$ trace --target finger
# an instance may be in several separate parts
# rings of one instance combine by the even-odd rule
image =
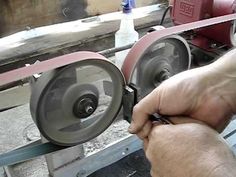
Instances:
[[[188,117],[172,117],[168,119],[175,124],[167,124],[161,125],[157,124],[153,124],[152,129],[149,134],[148,137],[149,142],[152,142],[153,140],[157,140],[157,138],[158,136],[160,141],[163,137],[164,136],[171,133],[173,134],[173,131],[177,130],[179,130],[174,127],[183,126],[180,124],[192,124],[190,123],[197,124],[206,125],[206,124],[198,120],[193,119]]]
[[[176,125],[168,124],[154,124],[152,127],[152,129],[149,134],[148,137],[149,142],[155,142],[153,141],[157,142],[156,141],[160,142],[158,141],[163,140],[163,136],[165,136],[165,135],[170,133]]]
[[[153,169],[156,167],[152,167],[150,171],[150,175],[153,177],[160,177],[156,170]]]
[[[132,120],[131,124],[129,128],[129,132],[134,134],[139,132],[143,127],[148,120],[149,122],[149,115],[151,115],[158,112],[159,104],[159,99],[158,89],[155,89],[148,95],[144,98],[136,105],[135,106],[133,110]]]
[[[152,128],[152,122],[151,121],[147,121],[143,127],[142,130],[137,133],[137,135],[140,139],[144,140],[143,139],[147,138]]]
[[[201,121],[197,120],[187,117],[180,116],[178,117],[169,117],[168,120],[174,124],[164,124],[160,125],[160,122],[157,122],[152,124],[152,128],[150,132],[149,131],[148,139],[151,140],[154,138],[154,139],[162,134],[163,134],[163,132],[167,133],[173,130],[174,130],[175,127],[181,124],[187,124],[192,123],[206,125],[206,124]]]
[[[169,117],[168,120],[169,120],[174,124],[180,124],[191,123],[206,124],[204,122],[194,119],[193,119],[189,117],[180,116],[176,116],[174,117]]]
[[[143,139],[143,140],[144,149],[145,153],[148,147],[149,142],[149,138],[148,137],[150,133],[152,130],[152,128],[157,126],[164,125],[162,123],[158,122],[153,122],[155,123],[151,123],[151,127],[149,131],[150,132],[146,134],[148,135],[144,138]]]

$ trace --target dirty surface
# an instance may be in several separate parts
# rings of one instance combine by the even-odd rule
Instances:
[[[40,135],[36,127],[31,118],[29,110],[29,105],[28,104],[0,113],[0,153],[6,152],[40,138]],[[92,153],[95,153],[105,148],[107,145],[127,136],[128,134],[127,129],[129,124],[125,121],[118,121],[113,124],[102,134],[96,138],[84,144],[84,150],[86,156]],[[45,159],[43,156],[17,165],[13,165],[13,172],[16,177],[40,177],[48,175],[48,171]],[[2,177],[1,174],[0,172],[0,177]]]
[[[122,159],[116,163],[115,163],[96,172],[88,176],[91,177],[135,177],[151,177],[150,172],[150,165],[146,158],[145,157],[143,150],[140,150]]]

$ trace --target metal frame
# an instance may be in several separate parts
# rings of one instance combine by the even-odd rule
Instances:
[[[77,160],[68,165],[65,166],[54,171],[54,177],[85,177],[100,169],[118,161],[119,160],[138,150],[142,149],[142,142],[135,135],[131,135],[131,136],[126,137],[110,145],[104,149],[96,153],[82,159],[81,160]]]

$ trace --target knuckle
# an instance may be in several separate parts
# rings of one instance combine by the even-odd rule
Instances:
[[[134,115],[139,113],[141,111],[141,107],[138,105],[140,104],[136,104],[133,108],[133,113]]]
[[[144,139],[148,137],[149,135],[149,131],[144,129],[143,129],[137,134],[140,139]]]
[[[183,134],[187,134],[188,136],[200,138],[204,138],[210,135],[214,132],[210,127],[196,123],[191,123],[193,124],[185,124],[181,130],[182,135]]]
[[[152,155],[149,148],[148,148],[145,153],[146,158],[151,162],[151,159]]]
[[[150,134],[150,138],[160,137],[161,136],[162,137],[166,135],[166,134],[170,132],[171,129],[169,125],[160,125],[155,127],[154,127],[151,132]]]
[[[150,171],[150,174],[152,177],[157,176],[154,172],[154,170],[152,168]]]
[[[146,137],[142,132],[142,131],[138,133],[137,132],[137,136],[142,140],[146,138]]]
[[[157,127],[153,128],[153,129],[150,134],[150,138],[152,138],[160,136],[162,132],[161,131],[161,127]]]

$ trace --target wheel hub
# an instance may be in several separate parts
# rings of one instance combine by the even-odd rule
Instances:
[[[93,114],[97,107],[98,103],[98,99],[96,95],[92,93],[88,93],[86,94],[85,94],[77,100],[75,104],[74,105],[73,111],[76,116],[81,119],[86,118]]]

